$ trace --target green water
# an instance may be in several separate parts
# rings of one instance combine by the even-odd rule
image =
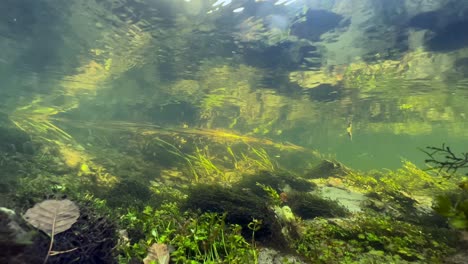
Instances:
[[[468,184],[464,176],[468,163],[468,6],[465,0],[285,0],[0,0],[0,208],[0,263],[139,263],[154,256],[159,246],[159,264],[171,258],[171,263],[273,263],[272,259],[289,259],[289,263],[453,263],[455,251],[463,261],[467,251],[460,230],[468,230]],[[53,239],[57,209],[35,206],[46,199],[67,199],[77,204],[69,227]],[[426,172],[427,147],[443,147],[433,157],[433,164],[445,175]],[[23,215],[29,209],[51,211],[46,214],[30,212],[27,220],[10,214]],[[52,232],[36,223],[51,222]]]
[[[464,17],[448,18],[441,16],[441,28],[426,28],[423,12],[412,17],[409,13],[391,13],[399,8],[391,4],[375,7],[373,15],[359,13],[370,4],[363,1],[353,13],[342,10],[347,5],[339,2],[321,3],[295,3],[274,6],[272,2],[239,1],[225,5],[198,1],[162,1],[158,3],[147,1],[88,1],[67,4],[57,1],[44,1],[30,5],[25,1],[7,1],[2,4],[1,36],[3,53],[0,58],[3,84],[1,102],[3,112],[11,113],[41,97],[40,107],[55,107],[63,111],[80,112],[82,118],[90,120],[112,120],[132,122],[147,122],[166,127],[178,127],[188,124],[192,127],[230,130],[237,133],[289,142],[322,152],[352,167],[362,169],[397,168],[401,159],[407,159],[421,166],[425,156],[416,149],[444,143],[451,144],[460,152],[466,149],[467,77],[467,52],[461,35],[442,42],[432,43],[465,23]],[[300,84],[291,77],[294,72],[309,72],[313,75],[327,74],[311,84]],[[375,28],[390,27],[388,35],[368,32],[367,28],[355,24],[376,22]],[[353,140],[346,135],[346,126],[351,119],[353,126]],[[298,18],[307,16],[307,8],[311,10],[312,20],[309,24]],[[421,39],[420,35],[432,31],[436,36],[428,40]],[[377,20],[386,7],[389,21]],[[392,18],[402,18],[407,24],[392,24]],[[436,6],[442,14],[449,6]],[[292,112],[302,111],[294,108],[303,108],[302,116]],[[451,44],[458,37],[459,47]],[[241,12],[232,12],[241,7],[246,8]],[[410,42],[419,36],[420,42]],[[364,41],[372,36],[374,42]],[[388,66],[390,61],[398,66]]]
[[[2,55],[0,61],[2,83],[1,110],[8,115],[25,108],[54,108],[62,114],[92,121],[121,121],[150,124],[170,128],[186,127],[208,129],[221,129],[258,138],[268,138],[278,142],[287,142],[315,150],[357,169],[397,168],[403,158],[423,166],[424,155],[417,149],[447,143],[460,153],[466,149],[468,130],[466,126],[468,87],[468,54],[466,37],[457,33],[467,23],[463,13],[450,17],[458,5],[438,4],[418,13],[416,7],[410,5],[403,9],[397,4],[373,4],[367,1],[355,5],[355,10],[348,10],[346,2],[296,1],[287,4],[274,1],[155,1],[84,1],[77,3],[43,0],[31,4],[26,1],[3,1],[0,25]],[[348,122],[352,122],[352,141],[346,131]],[[439,24],[430,23],[430,15],[438,16]]]

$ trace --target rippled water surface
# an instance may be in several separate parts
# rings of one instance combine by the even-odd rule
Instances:
[[[26,109],[46,110],[55,117],[93,121],[122,121],[148,124],[171,128],[221,129],[257,138],[265,138],[317,150],[352,167],[363,169],[399,167],[403,158],[421,165],[425,155],[417,148],[447,144],[460,152],[468,148],[467,134],[468,94],[468,53],[466,37],[458,33],[467,22],[462,14],[448,18],[452,10],[440,5],[438,11],[417,12],[410,5],[405,9],[389,3],[373,6],[373,12],[366,12],[367,2],[355,5],[351,11],[345,2],[297,1],[115,1],[108,0],[71,2],[43,0],[32,3],[26,1],[2,1],[0,26],[0,64],[2,84],[0,95],[2,113],[11,114]],[[430,23],[431,14],[440,18],[438,26]]]

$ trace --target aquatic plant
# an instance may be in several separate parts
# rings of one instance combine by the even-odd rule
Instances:
[[[255,236],[257,241],[262,244],[280,248],[287,247],[288,244],[284,235],[281,231],[281,227],[273,211],[272,201],[263,197],[268,196],[261,190],[265,196],[260,196],[244,188],[239,188],[235,185],[231,188],[226,187],[219,184],[199,184],[189,188],[187,200],[182,205],[182,209],[187,210],[199,210],[203,212],[227,213],[226,220],[228,223],[235,224],[242,226],[242,233],[247,239],[251,238],[251,233],[247,226],[253,219],[262,220],[262,228],[256,232]]]
[[[137,259],[141,261],[146,254],[148,247],[154,243],[162,243],[171,245],[174,248],[171,253],[171,260],[175,263],[188,263],[193,262],[214,263],[218,262],[237,263],[249,263],[254,258],[256,249],[243,238],[241,234],[242,226],[225,223],[226,214],[209,213],[205,213],[198,215],[187,213],[180,213],[179,209],[175,203],[167,203],[156,209],[148,206],[141,212],[130,209],[121,219],[121,225],[127,229],[130,239],[127,243],[121,245],[120,250],[119,263],[127,263],[133,259]]]
[[[359,172],[351,172],[346,176],[345,181],[348,184],[359,189],[363,189],[368,192],[389,193],[398,193],[403,192],[412,195],[431,195],[455,188],[456,186],[453,182],[447,181],[442,181],[438,178],[419,168],[409,161],[403,161],[402,167],[395,171],[388,170],[380,172],[376,171],[367,173]]]
[[[67,107],[61,108],[57,107],[43,106],[43,104],[48,104],[45,98],[38,96],[29,104],[23,107],[19,107],[8,117],[18,128],[27,133],[42,136],[45,141],[60,141],[67,142],[71,140],[72,136],[68,133],[54,124],[53,121],[53,116],[66,111]]]
[[[450,225],[457,229],[468,230],[468,182],[465,176],[461,180],[459,179],[458,188],[453,188],[448,190],[444,193],[439,193],[434,200],[433,209],[441,215],[447,218]],[[449,146],[443,145],[440,147],[436,147],[430,146],[425,148],[428,150],[421,150],[429,157],[424,161],[431,166],[428,170],[437,170],[437,173],[443,175],[443,181],[449,181],[460,170],[468,168],[468,153],[455,154]]]
[[[283,171],[279,170],[275,171],[267,171],[263,170],[252,174],[245,175],[232,187],[236,189],[246,189],[258,196],[264,199],[269,199],[270,204],[275,204],[281,200],[280,194],[283,192],[288,193],[292,191],[303,192],[309,192],[314,190],[317,185],[287,171]]]
[[[443,235],[439,233],[436,241],[430,230],[426,230],[418,226],[403,222],[397,221],[389,217],[376,215],[360,214],[349,219],[335,220],[329,220],[322,218],[317,218],[308,223],[300,239],[296,240],[295,247],[298,252],[314,263],[368,263],[363,260],[367,260],[371,263],[391,259],[397,263],[403,263],[417,261],[424,263],[440,263],[445,255],[451,252],[450,247],[454,246],[453,241],[449,237],[454,235],[448,231]]]
[[[213,163],[213,158],[208,155],[208,151],[209,147],[207,146],[202,150],[197,147],[193,155],[186,155],[190,160],[190,164],[193,164],[192,170],[195,175],[195,182],[206,182],[218,180],[222,180],[228,182],[224,177],[224,172]]]
[[[466,191],[455,193],[450,193],[438,196],[435,200],[433,207],[436,212],[443,216],[447,218],[450,225],[454,228],[462,230],[468,230],[468,195]]]
[[[304,219],[312,219],[316,217],[343,217],[349,214],[346,208],[342,207],[338,202],[331,200],[325,199],[317,195],[309,193],[295,191],[287,194],[287,201],[284,203],[289,206],[290,206],[294,214]]]
[[[268,196],[269,200],[270,200],[269,202],[271,205],[278,206],[282,204],[283,202],[281,198],[281,195],[274,189],[270,186],[256,182],[258,183],[254,184],[263,189]]]
[[[434,199],[433,208],[436,212],[443,216],[447,218],[450,226],[456,229],[463,230],[468,230],[468,202],[467,181],[465,178],[459,185],[460,188],[457,190],[453,190],[439,195]]]
[[[270,171],[274,171],[277,169],[277,165],[273,163],[272,159],[270,157],[265,149],[261,148],[256,148],[252,146],[250,146],[250,150],[254,155],[253,154],[254,157],[249,159],[244,155],[243,154],[244,159],[249,160],[251,160],[259,169],[264,170]]]
[[[403,191],[412,195],[432,195],[455,188],[457,186],[452,181],[441,181],[439,177],[435,177],[424,170],[419,168],[414,164],[408,161],[403,161],[402,167],[395,171],[388,171],[379,177],[379,181],[385,185],[384,188],[389,191]]]

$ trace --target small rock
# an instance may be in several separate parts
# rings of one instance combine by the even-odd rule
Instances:
[[[304,264],[307,262],[302,261],[299,257],[282,253],[270,248],[263,248],[259,250],[258,260],[258,264],[282,264],[286,263],[297,264]]]

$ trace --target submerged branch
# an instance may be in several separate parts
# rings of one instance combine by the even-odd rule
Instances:
[[[425,160],[426,163],[432,166],[430,169],[435,169],[439,172],[444,171],[452,175],[460,169],[464,168],[468,168],[468,153],[462,153],[459,155],[455,154],[445,143],[440,147],[434,147],[430,146],[426,147],[427,151],[422,149],[421,149],[429,158]]]

